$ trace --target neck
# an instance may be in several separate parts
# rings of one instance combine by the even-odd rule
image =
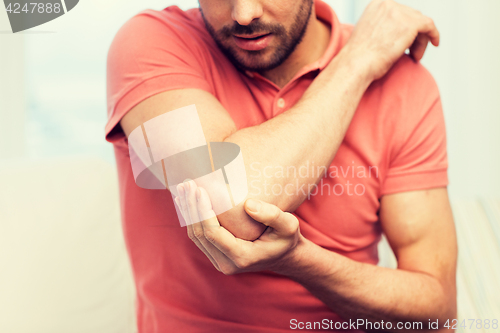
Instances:
[[[298,44],[294,52],[279,66],[271,70],[262,73],[262,75],[277,85],[278,87],[283,88],[297,73],[301,69],[305,66],[319,60],[325,52],[328,46],[330,39],[330,27],[318,19],[316,16],[314,6],[306,30],[301,43]]]

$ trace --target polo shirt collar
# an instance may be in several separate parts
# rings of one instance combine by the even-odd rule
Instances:
[[[340,51],[341,47],[341,25],[333,9],[329,5],[324,2],[320,0],[315,0],[315,6],[316,14],[317,18],[330,25],[331,30],[330,41],[328,46],[325,52],[321,58],[316,62],[312,64],[318,69],[322,70],[327,66],[336,54]]]

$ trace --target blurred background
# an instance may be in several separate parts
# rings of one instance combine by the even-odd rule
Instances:
[[[106,119],[106,57],[108,48],[116,32],[127,19],[146,8],[160,10],[173,4],[185,9],[199,6],[197,1],[82,0],[72,11],[57,19],[24,32],[12,35],[5,10],[0,12],[0,332],[16,333],[101,332],[134,332],[134,290],[120,227],[117,184],[112,146],[103,139]],[[398,0],[433,18],[442,35],[440,48],[429,48],[422,62],[434,76],[441,90],[447,129],[450,185],[449,191],[457,227],[460,251],[458,280],[459,292],[459,320],[480,319],[483,325],[474,324],[474,332],[489,332],[484,320],[500,320],[500,292],[497,284],[500,279],[500,66],[499,19],[500,1],[496,0],[403,0]],[[328,0],[343,23],[355,24],[369,0]],[[381,264],[393,268],[395,263],[387,244],[381,244]],[[457,325],[459,331],[470,331],[468,320],[466,329]]]

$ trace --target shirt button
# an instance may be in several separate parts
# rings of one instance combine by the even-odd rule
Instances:
[[[286,104],[285,100],[283,98],[279,98],[277,102],[277,106],[280,108],[284,108]]]

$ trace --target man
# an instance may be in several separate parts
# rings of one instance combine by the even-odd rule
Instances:
[[[447,161],[444,123],[438,90],[430,74],[418,63],[429,41],[438,46],[439,34],[430,18],[390,0],[373,0],[354,29],[339,23],[331,7],[318,0],[199,0],[200,7],[185,12],[173,6],[161,11],[146,10],[128,21],[117,34],[108,55],[108,121],[105,138],[114,144],[119,174],[124,231],[136,281],[139,332],[281,332],[301,328],[399,331],[440,327],[456,317],[456,292],[455,288],[456,242],[453,221],[447,195]],[[203,221],[181,229],[171,197],[167,191],[144,190],[135,185],[128,154],[127,134],[151,118],[195,103],[207,142],[232,142],[239,145],[244,158],[250,190],[247,201],[218,216],[211,218],[211,203],[204,190],[191,181],[178,186],[178,204],[186,220],[198,215]],[[383,230],[398,259],[398,270],[377,267],[377,244]],[[326,172],[305,172],[321,167]],[[364,325],[351,326],[360,319]],[[411,56],[403,55],[409,47]]]

